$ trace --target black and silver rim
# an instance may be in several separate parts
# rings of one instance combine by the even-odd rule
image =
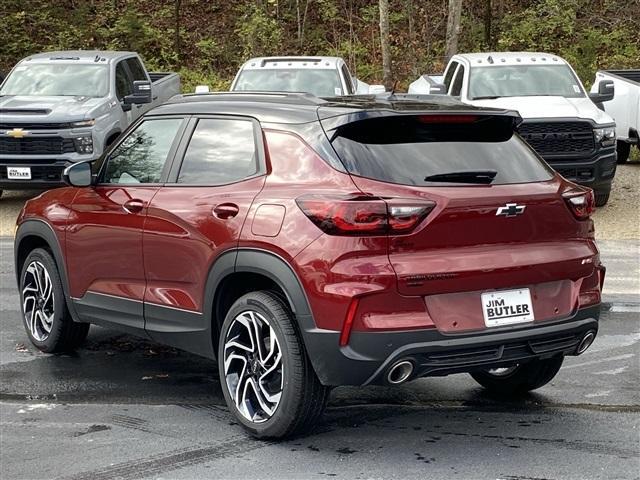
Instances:
[[[26,325],[28,330],[34,339],[41,342],[46,340],[50,334],[54,318],[55,306],[52,281],[46,268],[40,261],[32,261],[27,267],[22,286],[23,309]]]
[[[283,372],[282,351],[275,333],[272,327],[264,316],[254,311],[245,311],[236,316],[230,326],[225,339],[224,350],[224,373],[228,391],[237,409],[244,418],[255,423],[262,423],[272,417],[278,406],[283,392]]]

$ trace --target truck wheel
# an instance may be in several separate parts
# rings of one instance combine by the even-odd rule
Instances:
[[[480,371],[471,373],[472,378],[489,391],[502,395],[509,396],[523,394],[529,391],[542,387],[553,379],[558,372],[563,362],[564,356],[557,356],[549,359],[539,360],[535,360],[531,362],[510,367]]]
[[[619,140],[616,145],[617,157],[617,164],[623,164],[627,162],[629,157],[630,153],[631,144]]]
[[[55,261],[49,252],[41,248],[36,248],[28,255],[22,267],[20,280],[22,311],[26,331],[31,342],[40,350],[47,353],[53,353],[73,350],[84,341],[88,333],[90,325],[86,323],[77,323],[73,321],[67,307],[61,281]]]
[[[234,303],[227,314],[221,329],[218,353],[219,375],[225,399],[230,410],[245,429],[258,438],[283,438],[305,433],[315,425],[323,413],[330,390],[320,383],[310,362],[296,328],[294,317],[285,301],[274,292],[264,291],[247,293]]]
[[[0,190],[0,198],[1,198],[3,194],[3,190]]]
[[[596,190],[595,195],[595,203],[596,207],[601,207],[605,206],[608,202],[610,194],[610,191],[602,192],[597,192]]]

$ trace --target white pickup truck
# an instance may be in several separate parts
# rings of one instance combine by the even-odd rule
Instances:
[[[597,71],[592,91],[597,91],[598,85],[603,81],[612,81],[615,89],[615,96],[613,100],[603,104],[604,111],[616,121],[617,145],[617,157],[618,163],[624,163],[629,159],[631,145],[635,145],[640,150],[640,70],[619,70]]]
[[[519,133],[549,164],[566,178],[595,189],[596,205],[602,206],[607,203],[616,168],[615,123],[611,116],[599,109],[595,104],[610,101],[614,96],[613,81],[601,80],[595,88],[597,93],[587,93],[571,66],[563,59],[553,54],[520,52],[458,54],[452,57],[447,66],[443,78],[424,75],[410,85],[409,94],[448,94],[472,105],[517,110],[524,121],[519,127]]]
[[[319,97],[329,97],[347,95],[377,93],[384,93],[384,87],[380,85],[369,85],[357,79],[351,74],[345,61],[339,57],[308,57],[284,56],[282,57],[263,57],[253,58],[244,63],[239,70],[231,86],[230,91],[268,91],[305,92],[313,94]]]

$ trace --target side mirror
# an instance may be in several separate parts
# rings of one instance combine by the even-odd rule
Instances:
[[[369,85],[368,92],[370,94],[374,94],[372,95],[379,94],[384,94],[386,91],[384,85],[377,85],[373,84],[375,85]]]
[[[609,101],[613,99],[615,94],[615,88],[613,80],[601,80],[598,84],[598,89],[597,93],[590,93],[589,96],[595,103],[600,103]]]
[[[93,180],[91,162],[78,162],[66,167],[63,173],[63,179],[66,184],[77,187],[87,187],[93,185]]]
[[[439,83],[433,83],[435,84],[430,84],[429,89],[429,94],[436,95],[444,95],[447,93],[445,84]]]
[[[133,81],[133,93],[124,97],[124,105],[141,104],[151,103],[152,99],[151,82],[145,80],[143,81]]]

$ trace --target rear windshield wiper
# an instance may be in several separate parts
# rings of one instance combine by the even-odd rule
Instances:
[[[498,172],[494,170],[479,170],[477,171],[461,171],[430,175],[425,177],[424,181],[429,182],[444,182],[459,183],[482,184],[490,184],[496,176]]]

